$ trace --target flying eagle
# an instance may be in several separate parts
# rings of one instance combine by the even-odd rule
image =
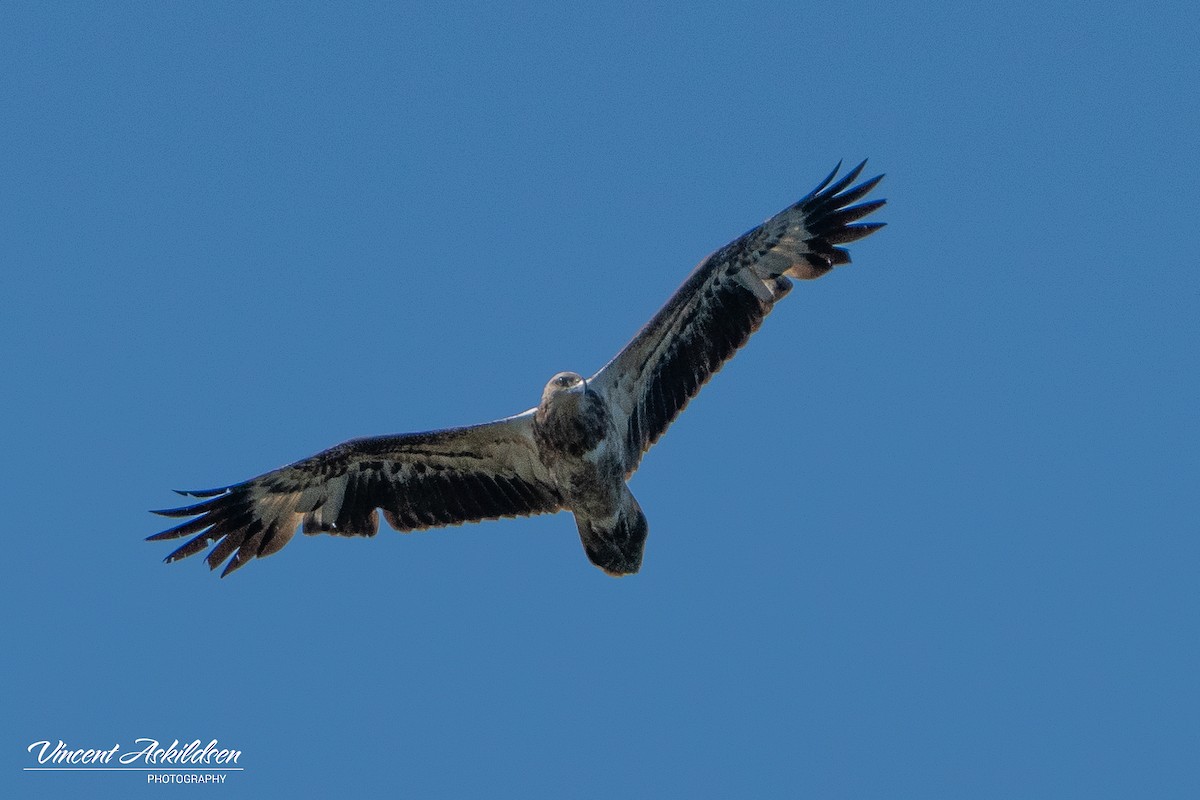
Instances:
[[[793,287],[789,278],[814,279],[851,260],[842,244],[864,238],[885,223],[856,223],[885,204],[883,199],[859,203],[882,179],[882,175],[853,186],[866,161],[835,182],[840,165],[806,197],[705,258],[664,306],[614,358],[590,379],[573,372],[559,372],[546,385],[536,408],[497,421],[430,432],[356,439],[241,483],[210,490],[178,492],[201,502],[153,513],[190,520],[147,538],[152,541],[193,537],[165,558],[168,563],[196,554],[215,542],[206,559],[212,570],[227,561],[222,577],[257,558],[282,550],[300,527],[306,535],[375,536],[379,510],[391,528],[403,532],[498,518],[571,510],[588,559],[608,574],[619,576],[639,571],[648,530],[646,518],[626,483],[645,453],[710,377],[743,345],[773,307]]]

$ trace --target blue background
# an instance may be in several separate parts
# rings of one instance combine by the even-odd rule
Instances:
[[[5,4],[0,14],[0,362],[3,366],[3,795],[136,797],[147,789],[141,773],[27,773],[29,742],[61,738],[74,747],[130,747],[136,737],[216,739],[245,753],[220,796],[706,796],[1195,797],[1200,791],[1198,433],[1197,11],[1189,4],[686,4],[665,9],[599,2],[587,5],[421,4]],[[531,407],[553,372],[596,370],[648,319],[700,258],[805,193],[841,157],[885,172],[886,230],[853,246],[855,265],[797,288],[652,451],[631,483],[652,526],[643,573],[613,581],[587,563],[568,514],[353,541],[308,536],[221,582],[198,559],[162,566],[169,545],[141,541],[163,525],[144,511],[179,502],[168,490],[232,483],[352,437],[490,420]]]

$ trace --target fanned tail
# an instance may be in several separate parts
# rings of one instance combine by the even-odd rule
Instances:
[[[598,567],[608,574],[617,577],[638,572],[641,565],[648,529],[646,517],[630,491],[626,487],[624,496],[615,514],[605,518],[590,517],[581,511],[576,511],[575,516],[580,537],[588,558]]]

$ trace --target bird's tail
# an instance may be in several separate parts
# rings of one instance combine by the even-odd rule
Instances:
[[[635,498],[627,489],[616,512],[608,517],[592,517],[577,509],[575,516],[580,537],[587,556],[594,564],[610,575],[617,577],[638,572],[641,565],[648,528],[647,520]]]

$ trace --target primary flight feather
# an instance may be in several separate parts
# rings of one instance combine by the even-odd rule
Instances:
[[[615,357],[590,379],[569,371],[556,374],[545,387],[538,405],[524,413],[479,425],[421,433],[356,439],[244,482],[212,490],[181,492],[201,502],[153,513],[188,520],[147,538],[152,541],[192,537],[165,558],[168,563],[195,554],[216,543],[205,559],[213,570],[225,562],[223,577],[252,559],[277,553],[299,530],[343,536],[375,536],[380,512],[393,529],[404,532],[467,522],[571,510],[588,559],[612,576],[638,572],[648,531],[647,519],[625,483],[646,453],[704,383],[743,345],[773,307],[793,286],[789,278],[814,279],[851,260],[841,245],[865,237],[885,224],[857,222],[886,203],[882,199],[859,203],[882,179],[882,175],[853,186],[866,161],[835,181],[840,165],[807,196],[704,259],[665,305]]]

